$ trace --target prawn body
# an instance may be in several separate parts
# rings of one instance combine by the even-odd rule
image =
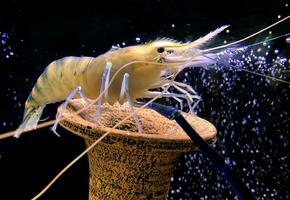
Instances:
[[[153,98],[161,93],[151,92],[150,89],[161,88],[167,86],[170,78],[186,67],[199,66],[204,66],[212,64],[216,62],[216,54],[205,52],[199,48],[209,40],[228,27],[224,26],[195,41],[188,43],[182,43],[167,39],[158,40],[145,44],[126,47],[109,51],[97,57],[67,57],[54,61],[48,65],[37,81],[25,104],[25,108],[23,122],[16,131],[16,138],[23,132],[35,128],[46,104],[53,103],[73,98],[78,91],[82,97],[90,99],[96,99],[102,91],[107,90],[104,96],[100,97],[99,106],[104,102],[111,104],[118,102],[122,104],[127,101],[135,102],[139,98]],[[172,97],[180,101],[179,97],[187,99],[188,103],[193,102],[193,98],[198,97],[190,86],[176,82],[176,88],[184,94],[180,95],[174,95],[166,91],[163,96]],[[191,95],[179,86],[189,89],[194,95]],[[113,77],[110,87],[106,88],[108,81]],[[78,88],[73,94],[71,92]]]
[[[118,67],[130,62],[138,60],[138,58],[131,55],[136,48],[128,47],[130,48],[125,48],[104,54],[97,57],[65,57],[50,63],[39,77],[30,94],[25,104],[25,108],[26,110],[30,108],[37,107],[41,105],[53,103],[65,100],[69,93],[78,86],[81,86],[84,93],[88,98],[93,99],[97,98],[100,92],[101,80],[102,75],[107,62],[110,61],[112,64],[111,74],[113,74],[117,71]],[[159,73],[160,69],[155,66],[149,66],[149,64],[133,64],[125,69],[117,75],[112,85],[109,89],[108,103],[113,104],[118,101],[121,84],[124,73],[128,73],[132,74],[132,82],[129,87],[132,94],[132,98],[134,99],[142,97],[142,92],[147,89],[151,89],[150,87],[152,82],[157,82],[159,79]]]

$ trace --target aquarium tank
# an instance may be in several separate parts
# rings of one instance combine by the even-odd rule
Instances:
[[[290,3],[284,0],[266,1],[216,1],[202,0],[188,1],[168,0],[136,1],[130,0],[124,1],[82,2],[63,4],[48,2],[36,2],[32,5],[18,0],[1,3],[0,22],[0,97],[1,101],[0,134],[16,129],[22,120],[25,102],[39,76],[50,62],[66,56],[88,56],[95,57],[113,48],[119,48],[141,44],[161,38],[169,38],[177,41],[186,42],[192,41],[224,25],[230,25],[226,30],[209,42],[207,48],[228,44],[250,35],[288,16]],[[223,51],[219,64],[206,68],[187,68],[178,75],[177,81],[191,85],[202,99],[195,109],[197,115],[211,122],[217,128],[217,140],[213,147],[225,160],[231,169],[235,170],[243,182],[256,199],[265,200],[283,200],[290,199],[289,177],[290,173],[290,117],[289,113],[290,103],[290,21],[289,19],[233,47],[242,49],[238,51]],[[59,138],[47,128],[38,130],[25,133],[18,139],[12,137],[0,140],[0,200],[30,199],[46,186],[49,181],[64,167],[85,149],[84,140],[64,130]],[[167,199],[171,200],[182,199],[239,199],[228,183],[208,158],[200,151],[184,154],[178,162],[175,172],[171,179],[171,184]],[[40,199],[88,199],[88,160],[86,156],[69,169]],[[42,119],[50,120],[55,118],[57,104],[51,104],[45,108]],[[180,105],[174,99],[162,98],[156,102],[180,109]],[[189,108],[185,104],[182,110],[188,112]]]

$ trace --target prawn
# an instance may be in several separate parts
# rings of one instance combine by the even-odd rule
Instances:
[[[222,27],[191,43],[187,43],[183,44],[172,40],[163,39],[141,45],[131,46],[110,51],[97,57],[67,57],[54,61],[48,65],[38,79],[29,96],[25,104],[25,108],[23,121],[16,131],[15,137],[19,137],[22,132],[28,130],[35,129],[46,104],[48,104],[66,100],[63,110],[69,101],[78,94],[88,102],[92,99],[96,99],[102,91],[106,91],[104,96],[98,100],[96,121],[100,114],[102,102],[106,102],[112,105],[118,101],[121,105],[128,100],[133,113],[133,104],[139,98],[153,98],[160,94],[160,92],[152,92],[151,89],[164,88],[169,82],[170,77],[180,71],[185,67],[196,66],[207,66],[215,63],[217,54],[211,53],[205,53],[198,48],[229,26],[222,26]],[[195,98],[198,102],[200,98],[192,88],[188,85],[174,81],[173,86],[182,94],[177,94],[166,91],[162,94],[162,97],[172,97],[178,100],[182,98],[186,99],[189,105],[193,103]],[[134,116],[139,132],[141,132],[141,127],[135,114]],[[56,134],[56,126],[60,118],[57,118],[56,122],[52,129]],[[116,75],[109,88],[108,86],[109,80],[114,75]],[[192,113],[194,107],[189,106]],[[126,65],[126,69],[121,67]]]
[[[258,32],[240,40],[229,44],[202,50],[203,45],[204,45],[229,26],[223,26],[192,42],[186,43],[181,43],[173,40],[165,39],[158,40],[145,44],[110,50],[108,52],[97,57],[67,57],[54,61],[47,66],[45,70],[38,79],[29,96],[25,104],[24,116],[21,124],[15,132],[15,137],[19,137],[22,133],[36,128],[44,107],[48,104],[66,100],[59,114],[54,122],[52,129],[57,135],[56,126],[61,119],[61,115],[68,103],[72,99],[78,94],[87,102],[87,106],[76,112],[79,113],[92,104],[97,103],[96,119],[97,122],[101,111],[101,105],[106,102],[112,105],[117,102],[122,104],[128,101],[132,112],[126,119],[133,116],[135,120],[138,131],[143,131],[134,110],[135,101],[140,98],[152,98],[149,102],[141,107],[143,107],[158,98],[165,97],[170,97],[182,103],[181,99],[186,99],[191,113],[193,113],[195,107],[201,99],[195,91],[188,85],[174,81],[175,77],[185,68],[190,67],[205,67],[211,65],[216,64],[218,58],[218,54],[217,50],[226,48],[246,40],[290,18],[289,16]],[[71,166],[110,133],[108,132],[96,141],[59,173],[53,181],[41,192],[33,199],[36,199],[44,193],[53,183],[58,178]],[[174,93],[167,91],[172,86],[180,93]],[[161,92],[151,90],[157,88],[163,88]],[[125,119],[116,124],[113,128],[119,126]]]

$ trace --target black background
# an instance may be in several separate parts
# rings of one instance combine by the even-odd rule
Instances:
[[[205,1],[201,0],[189,1],[170,0],[166,1],[118,1],[106,0],[104,1],[86,2],[82,1],[63,3],[50,1],[29,2],[19,1],[1,2],[0,31],[9,34],[8,42],[15,54],[8,59],[1,54],[0,66],[1,72],[0,98],[1,102],[0,127],[1,132],[15,129],[21,121],[24,103],[37,78],[49,62],[68,55],[81,56],[96,56],[109,50],[112,46],[124,42],[128,45],[137,44],[135,37],[141,37],[141,43],[161,37],[168,37],[183,41],[195,39],[222,25],[228,24],[232,25],[230,36],[223,34],[215,42],[220,45],[225,38],[232,41],[254,32],[278,20],[277,15],[286,16],[289,12],[289,8],[284,6],[287,2],[282,0],[269,2],[261,1]],[[43,129],[25,134],[18,140],[11,138],[0,141],[0,199],[29,199],[42,189],[62,168],[85,148],[83,140],[62,130],[62,137],[58,138],[47,129]],[[287,123],[288,113],[281,117],[285,123],[280,124],[279,113],[289,109],[289,101],[279,92],[290,87],[283,85],[274,85],[269,94],[264,87],[256,90],[262,93],[282,99],[276,109],[277,115],[265,122],[271,124],[278,123],[277,127],[269,127],[264,133],[268,136],[276,131],[286,134],[283,141],[273,140],[271,144],[264,140],[265,135],[245,136],[252,129],[246,130],[239,127],[235,131],[240,133],[237,137],[245,144],[254,144],[255,137],[262,138],[265,149],[272,148],[275,153],[269,153],[270,158],[264,158],[257,164],[258,169],[270,164],[264,161],[276,159],[271,156],[286,157],[284,164],[289,162],[289,127]],[[69,169],[41,199],[87,199],[88,178],[87,163],[86,157]],[[225,128],[221,122],[224,117],[208,114],[214,109],[221,113],[224,107],[228,112],[231,108],[221,106],[228,104],[221,95],[215,102],[210,101],[209,92],[216,87],[210,87],[197,89],[204,99],[200,115],[213,122],[219,130],[219,138],[222,143],[217,143],[216,150],[223,151],[218,145],[225,145],[230,159],[245,160],[242,164],[247,168],[247,154],[236,154],[228,150],[236,148],[232,138],[227,138],[223,135]],[[200,180],[196,183],[181,183],[188,191],[182,194],[175,195],[171,193],[170,197],[176,199],[198,199],[205,196],[206,191],[194,185],[208,185],[204,187],[216,187],[217,182],[222,182],[215,171],[214,173],[204,173],[210,180],[205,182],[199,177],[190,177],[191,181]],[[289,180],[289,169],[279,169],[279,163],[274,160],[270,163],[273,167],[267,180],[261,180],[271,188],[276,179],[270,179],[278,174],[281,178],[280,183],[273,186],[279,194],[275,199],[289,199],[289,189],[286,184]],[[218,197],[216,189],[208,189],[209,199],[233,198],[233,194],[229,194],[227,186],[223,191],[223,195]],[[252,89],[253,82],[246,82],[246,89],[236,94],[244,103],[248,101],[246,92]],[[289,33],[289,23],[275,28],[275,34]],[[186,158],[182,159],[175,176],[181,176],[186,167],[184,165]],[[43,116],[54,116],[56,105],[47,107]],[[289,46],[282,40],[277,45],[282,49],[281,53],[289,52]],[[245,108],[234,120],[242,120],[242,116],[253,111]],[[204,169],[214,170],[209,161],[204,161],[201,165],[209,165]],[[258,198],[263,199],[263,189],[256,189]],[[257,179],[251,177],[254,182],[264,175],[258,170]],[[271,106],[267,105],[263,108],[263,112],[267,113]],[[174,182],[173,189],[177,189],[180,184]],[[201,190],[197,194],[191,193],[190,190]],[[269,193],[265,199],[274,199]],[[192,84],[198,85],[199,81],[195,79]],[[239,165],[237,170],[242,170],[243,166]],[[279,145],[287,143],[286,147]],[[247,176],[246,181],[252,180]],[[258,154],[256,158],[265,154]],[[199,159],[203,156],[198,153]],[[227,123],[231,122],[229,116]],[[256,80],[255,76],[250,81]]]

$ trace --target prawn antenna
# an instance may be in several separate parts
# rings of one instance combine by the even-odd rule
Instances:
[[[46,127],[54,124],[55,120],[51,120],[46,122],[45,122],[37,125],[36,129],[24,131],[24,132],[28,132],[38,129]],[[15,129],[14,131],[10,131],[2,134],[0,134],[0,140],[10,137],[14,136],[16,132]]]
[[[245,69],[240,69],[243,71],[256,75],[264,77],[270,79],[284,83],[289,84],[290,84],[290,82],[288,81],[283,80],[272,76],[266,75],[259,73],[255,72]]]
[[[280,35],[273,38],[268,39],[255,43],[248,45],[244,47],[240,47],[243,48],[247,48],[259,45],[263,43],[273,41],[281,38],[286,37],[290,35],[290,33],[285,33],[287,34]]]
[[[265,28],[250,35],[237,41],[224,45],[219,46],[203,50],[203,52],[208,52],[220,49],[226,48],[231,46],[245,41],[265,31],[283,22],[284,21],[288,20],[290,17],[290,15],[272,24]]]

